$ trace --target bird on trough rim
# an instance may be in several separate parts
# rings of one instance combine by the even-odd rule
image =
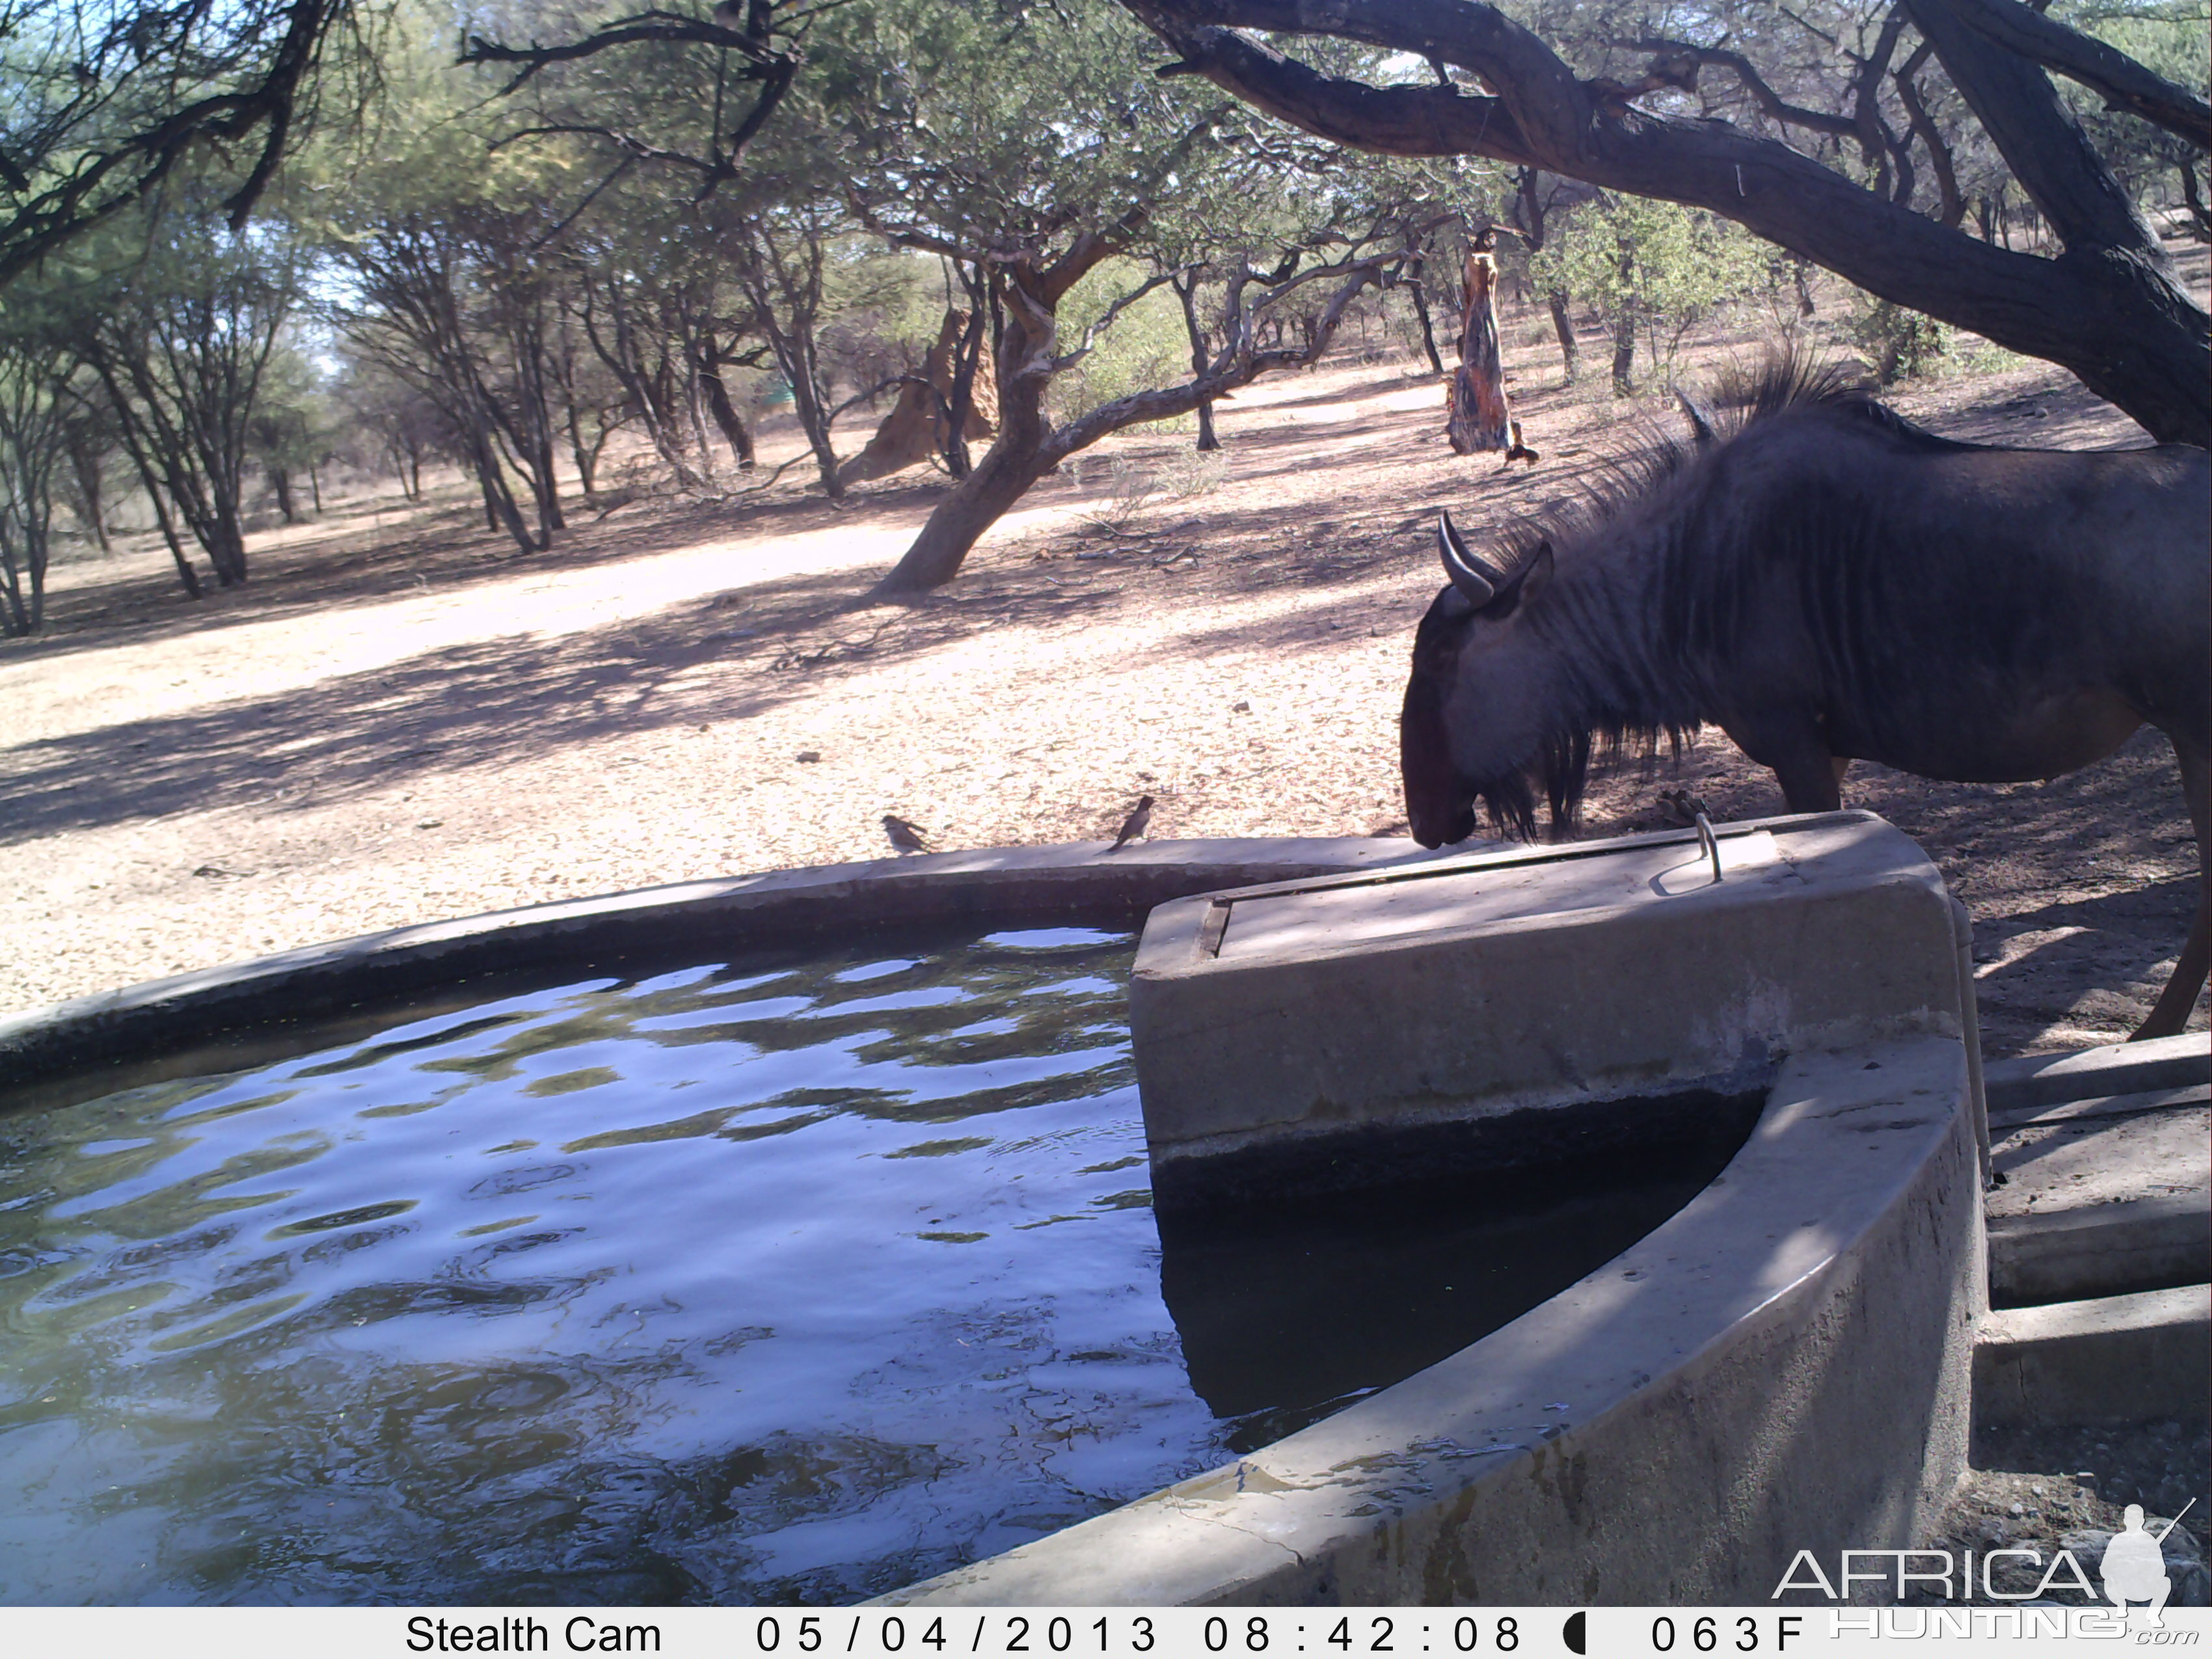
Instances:
[[[1710,810],[1703,800],[1686,788],[1660,791],[1658,797],[1658,808],[1661,817],[1667,823],[1682,827],[1695,827],[1699,813],[1711,817]]]
[[[921,827],[895,815],[886,814],[880,819],[885,834],[892,846],[902,855],[910,853],[926,853],[930,850],[924,838],[926,833]]]
[[[1155,797],[1147,793],[1142,795],[1122,824],[1116,838],[1109,853],[1118,852],[1125,845],[1146,834],[1155,803]]]

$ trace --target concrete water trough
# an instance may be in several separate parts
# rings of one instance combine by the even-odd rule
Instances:
[[[1728,825],[1714,849],[1683,835],[1436,858],[1378,841],[1158,843],[1103,859],[1095,847],[998,850],[711,882],[411,929],[172,980],[0,1023],[0,1075],[15,1107],[82,1097],[88,1068],[119,1081],[217,1070],[301,1048],[394,1006],[466,1005],[486,976],[929,922],[1152,916],[1130,1000],[1155,1196],[1164,1230],[1205,1228],[1405,1182],[1513,1184],[1650,1158],[1721,1127],[1741,1143],[1719,1177],[1628,1251],[1474,1345],[1297,1433],[1097,1518],[893,1594],[891,1600],[998,1604],[1763,1600],[1796,1551],[1904,1547],[1948,1497],[1963,1464],[1973,1333],[1985,1306],[1977,1050],[1960,918],[1932,866],[1902,836],[1866,813]]]
[[[1132,1024],[1163,1234],[1407,1180],[1515,1184],[1577,1163],[1650,1158],[1749,1099],[1758,1121],[1725,1171],[1669,1221],[1574,1286],[1441,1364],[1219,1470],[888,1600],[1012,1604],[1763,1601],[1799,1552],[1906,1547],[1948,1498],[1964,1466],[1973,1336],[1985,1306],[1981,1130],[1969,955],[1962,916],[1923,854],[1871,814],[1848,812],[1729,827],[1715,848],[1675,835],[1499,854],[1203,896],[1161,907],[1148,923],[1132,984]]]

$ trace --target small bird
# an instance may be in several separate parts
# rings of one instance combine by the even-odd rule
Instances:
[[[1684,827],[1694,827],[1700,813],[1711,817],[1710,811],[1704,800],[1686,788],[1660,791],[1658,798],[1660,817],[1667,823]]]
[[[1148,793],[1142,795],[1133,809],[1123,822],[1116,839],[1109,852],[1117,852],[1128,842],[1146,834],[1155,803],[1155,797]]]
[[[892,845],[902,855],[910,853],[925,853],[930,850],[924,838],[926,832],[920,827],[895,815],[887,814],[883,816],[881,822],[886,836]]]

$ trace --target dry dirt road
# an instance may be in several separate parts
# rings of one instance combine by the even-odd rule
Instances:
[[[1127,434],[1042,487],[988,538],[953,586],[912,608],[855,608],[923,518],[939,486],[910,473],[839,509],[787,488],[747,504],[635,504],[528,558],[487,535],[457,489],[423,511],[356,501],[312,529],[264,538],[248,586],[189,605],[154,547],[57,571],[50,632],[0,647],[0,830],[12,878],[0,888],[0,1008],[23,1008],[252,955],[430,919],[714,875],[885,855],[878,818],[896,811],[951,848],[1108,836],[1139,791],[1158,796],[1158,836],[1402,834],[1395,726],[1412,627],[1438,584],[1428,525],[1446,504],[1473,536],[1558,496],[1633,433],[1607,398],[1559,386],[1554,356],[1518,331],[1508,359],[1521,415],[1545,460],[1531,471],[1454,457],[1441,439],[1441,389],[1401,362],[1338,365],[1252,388],[1224,407],[1218,477],[1195,468],[1186,434]],[[2050,785],[1936,786],[1862,766],[1846,792],[1922,840],[1975,913],[1990,1052],[2073,1048],[2123,1036],[2160,984],[2185,929],[2196,859],[2169,753],[2153,732],[2104,764]],[[1896,400],[1909,414],[1959,436],[2061,448],[2139,443],[2136,428],[2056,371],[2039,366],[1926,386]],[[1781,811],[1771,780],[1711,736],[1674,772],[1618,771],[1593,793],[1591,834],[1648,826],[1658,788],[1681,781],[1730,817]],[[1115,500],[1115,459],[1164,489],[1124,515]]]

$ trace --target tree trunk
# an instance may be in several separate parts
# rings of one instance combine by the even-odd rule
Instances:
[[[1000,277],[1011,292],[994,355],[997,394],[998,432],[990,447],[965,479],[938,503],[916,539],[875,592],[881,597],[901,596],[933,589],[951,580],[976,541],[1058,459],[1042,460],[1039,453],[1052,431],[1042,409],[1051,375],[1036,366],[1050,360],[1057,335],[1054,309],[1060,294],[1077,278],[1070,274],[1057,292],[1046,292],[1036,273],[1014,267]]]
[[[1025,306],[1009,306],[996,355],[999,435],[970,474],[938,503],[916,539],[877,590],[884,597],[915,593],[944,585],[953,578],[976,541],[1047,470],[1037,453],[1050,431],[1042,407],[1049,377],[1021,371],[1041,353],[1049,355],[1053,343],[1051,311],[1043,310],[1042,327]],[[1021,278],[1011,271],[1006,279],[1011,283]]]
[[[473,411],[465,432],[470,452],[470,460],[478,479],[487,517],[487,528],[495,532],[503,529],[526,554],[543,550],[543,545],[534,540],[513,493],[501,473],[495,442],[488,417]]]
[[[757,464],[753,439],[732,402],[721,374],[722,360],[710,344],[701,352],[697,368],[710,414],[732,451],[737,467],[741,471],[753,470]]]
[[[969,319],[952,360],[946,431],[941,453],[949,475],[957,481],[964,480],[973,469],[970,439],[996,437],[998,416],[995,383],[995,362],[988,342],[991,310],[988,283],[979,277],[971,281],[963,271],[961,283],[969,296]]]
[[[1038,464],[1034,447],[1018,453],[1001,437],[954,490],[940,500],[915,541],[877,592],[884,596],[908,594],[933,589],[951,580],[977,540],[1048,470]]]
[[[1441,377],[1444,372],[1435,339],[1431,317],[1423,282],[1416,276],[1407,283],[1420,329],[1424,349],[1433,372]]]
[[[811,326],[803,324],[800,333],[787,336],[781,329],[772,329],[772,343],[793,397],[793,410],[815,460],[824,492],[831,500],[842,500],[847,493],[829,429],[828,414],[823,404]]]
[[[156,489],[149,484],[148,492],[166,543],[170,551],[181,584],[191,599],[198,601],[204,597],[204,591],[185,551],[170,514]]]
[[[268,469],[269,480],[276,495],[281,514],[288,526],[299,523],[289,471],[283,467],[271,465]]]
[[[1564,289],[1552,290],[1547,298],[1557,337],[1563,356],[1565,381],[1571,384],[1576,380],[1577,373],[1577,342],[1571,314],[1571,298]]]
[[[1636,340],[1637,313],[1632,305],[1624,307],[1610,323],[1614,348],[1612,362],[1612,378],[1613,394],[1616,398],[1627,398],[1633,394],[1632,368]]]
[[[66,451],[73,472],[86,522],[103,555],[112,552],[112,540],[106,523],[103,497],[104,481],[99,451],[88,434],[72,429],[66,442]]]
[[[1194,375],[1204,375],[1208,366],[1205,333],[1197,319],[1195,302],[1198,282],[1194,272],[1187,278],[1170,278],[1170,284],[1180,301],[1190,349]],[[1199,452],[1216,452],[1220,447],[1212,420],[1212,398],[1201,400],[1197,405],[1198,431],[1196,447]]]
[[[595,494],[596,450],[586,446],[581,436],[580,412],[572,403],[567,410],[567,427],[572,450],[572,457],[578,473],[580,489],[587,500]]]

